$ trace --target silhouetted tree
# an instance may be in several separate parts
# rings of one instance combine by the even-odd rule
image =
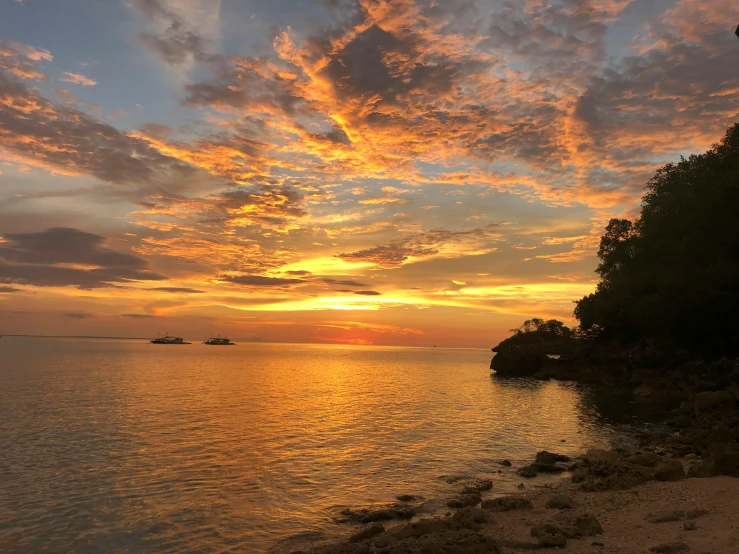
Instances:
[[[574,332],[560,321],[552,319],[546,321],[539,318],[534,318],[526,321],[519,327],[510,331],[514,334],[497,345],[492,351],[498,352],[511,346],[525,345],[537,347],[549,354],[561,354],[572,351],[575,347],[577,342]]]
[[[575,314],[584,333],[596,334],[601,338],[628,343],[643,341],[684,348],[709,357],[739,354],[739,188],[739,123],[728,130],[722,141],[703,154],[682,158],[678,164],[670,163],[658,170],[648,183],[640,217],[634,222],[612,218],[601,240],[597,273],[602,277],[595,292],[578,301]]]

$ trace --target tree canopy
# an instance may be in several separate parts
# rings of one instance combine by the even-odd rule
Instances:
[[[707,357],[739,355],[739,162],[739,123],[727,130],[722,141],[703,154],[683,158],[676,164],[670,163],[659,169],[648,183],[639,218],[634,222],[624,219],[611,219],[601,239],[597,272],[601,278],[596,291],[577,302],[575,314],[583,331],[604,339],[625,343],[648,342],[685,349]]]
[[[492,351],[500,352],[512,346],[524,345],[537,347],[547,354],[562,354],[572,351],[575,347],[576,341],[574,332],[560,321],[552,319],[546,321],[539,318],[533,318],[524,322],[520,327],[510,330],[514,334],[497,345]]]

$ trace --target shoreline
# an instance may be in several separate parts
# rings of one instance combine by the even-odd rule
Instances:
[[[302,550],[293,550],[290,554],[392,554],[429,552],[515,554],[545,549],[576,553],[641,554],[648,552],[667,554],[736,554],[736,546],[739,542],[739,478],[727,476],[704,478],[688,477],[688,470],[696,464],[693,457],[680,458],[639,453],[629,455],[595,449],[578,458],[573,465],[577,467],[556,484],[536,485],[536,478],[526,480],[527,486],[518,494],[493,496],[472,505],[451,509],[446,516],[418,517],[401,522],[402,513],[357,527],[347,540]],[[656,480],[660,466],[677,466],[682,468],[683,476],[663,475]],[[586,478],[579,482],[573,482],[579,473]],[[630,487],[630,481],[643,481]]]
[[[401,504],[353,512],[365,516],[354,519],[354,534],[345,540],[302,550],[293,550],[291,554],[347,554],[476,553],[515,554],[543,548],[575,553],[642,554],[648,552],[667,554],[736,554],[739,537],[739,459],[739,387],[731,377],[739,371],[738,363],[724,380],[705,386],[693,386],[697,380],[713,377],[718,373],[704,366],[698,375],[673,372],[669,381],[664,373],[651,377],[641,373],[638,382],[622,388],[641,398],[683,400],[677,409],[664,414],[665,424],[661,431],[640,433],[638,444],[608,450],[593,449],[572,459],[551,452],[540,451],[530,465],[515,469],[524,483],[519,494],[495,495],[495,478],[466,487],[447,503],[450,511],[443,516],[427,517]],[[562,472],[564,478],[556,484],[537,485],[537,475],[550,475]],[[480,494],[492,488],[492,495]]]

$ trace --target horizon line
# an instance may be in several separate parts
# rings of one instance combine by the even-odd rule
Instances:
[[[359,344],[339,342],[321,342],[299,341],[280,341],[264,339],[255,340],[251,340],[247,338],[235,338],[231,340],[238,340],[243,342],[254,343],[287,344],[337,345],[344,346],[356,346],[360,347],[373,346],[410,348],[444,348],[467,349],[487,349],[487,347],[445,346],[439,346],[431,344],[427,345],[409,345],[387,344]],[[151,341],[150,337],[99,336],[91,335],[57,335],[35,334],[0,333],[0,338],[5,337],[57,338],[92,339],[144,340]]]

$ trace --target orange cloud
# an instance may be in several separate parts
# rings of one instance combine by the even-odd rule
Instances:
[[[97,82],[82,75],[68,72],[64,72],[60,80],[64,82],[70,83],[83,86],[93,86],[97,85]]]

